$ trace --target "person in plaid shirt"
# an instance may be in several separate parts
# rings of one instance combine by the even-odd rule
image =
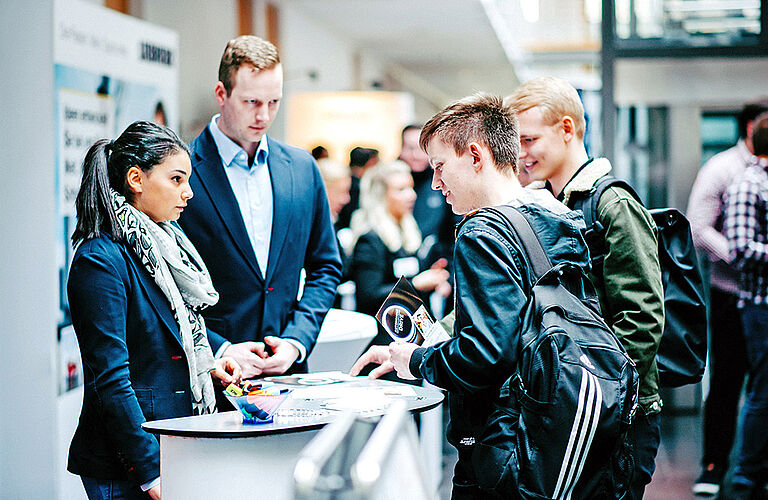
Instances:
[[[709,261],[710,303],[719,305],[709,308],[709,389],[703,411],[703,441],[702,470],[692,489],[695,495],[716,495],[727,470],[736,432],[740,397],[747,372],[747,360],[740,311],[738,307],[738,273],[730,263],[728,244],[723,223],[724,197],[729,185],[754,159],[752,141],[754,119],[768,110],[768,99],[746,103],[738,116],[739,141],[735,146],[712,157],[701,167],[691,191],[686,215],[689,219],[694,243],[701,256]]]
[[[733,479],[732,491],[726,498],[739,499],[763,498],[763,489],[768,480],[768,435],[764,428],[768,419],[768,112],[755,118],[752,139],[755,159],[727,190],[725,201],[725,232],[733,265],[739,273],[739,303],[744,330],[750,377],[747,398],[742,411],[741,447]]]

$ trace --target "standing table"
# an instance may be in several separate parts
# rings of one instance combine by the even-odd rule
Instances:
[[[293,469],[300,452],[324,425],[333,421],[345,410],[360,410],[362,415],[371,416],[382,415],[386,410],[386,405],[397,399],[404,400],[410,412],[420,412],[434,408],[442,402],[443,394],[438,389],[359,377],[350,381],[312,387],[297,388],[279,409],[273,422],[264,424],[243,424],[241,412],[236,411],[147,422],[143,424],[143,429],[160,437],[162,490],[164,498],[174,499],[259,498],[280,500],[292,498]]]

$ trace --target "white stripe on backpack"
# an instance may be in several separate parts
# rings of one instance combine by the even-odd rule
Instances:
[[[569,440],[559,474],[553,497],[559,500],[569,500],[576,484],[580,476],[594,436],[596,431],[602,406],[602,392],[599,382],[593,374],[582,367],[582,377],[577,408],[570,434]]]

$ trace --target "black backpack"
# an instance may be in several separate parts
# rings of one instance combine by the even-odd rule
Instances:
[[[707,353],[707,320],[706,297],[702,277],[691,234],[689,222],[684,215],[674,208],[649,209],[659,231],[658,246],[664,293],[665,324],[657,355],[660,385],[668,387],[676,387],[699,382],[703,377]],[[627,191],[642,205],[641,200],[629,184],[611,176],[607,175],[600,178],[586,197],[577,199],[575,209],[582,209],[586,225],[585,238],[591,254],[593,272],[602,276],[602,264],[606,251],[604,243],[604,229],[596,218],[598,202],[604,191],[610,187],[618,187]]]
[[[503,385],[482,433],[475,443],[472,460],[479,484],[491,494],[506,498],[543,499],[622,499],[628,488],[633,463],[625,437],[637,406],[638,375],[633,362],[602,318],[593,286],[581,267],[573,263],[563,262],[553,267],[540,242],[523,214],[512,206],[483,209],[488,214],[504,222],[525,251],[533,285],[521,318],[521,342],[516,370]]]

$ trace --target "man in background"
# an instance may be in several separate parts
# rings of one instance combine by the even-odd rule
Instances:
[[[747,362],[743,328],[738,307],[738,274],[730,262],[728,244],[723,223],[724,199],[728,186],[755,160],[752,140],[754,120],[759,114],[768,111],[768,101],[759,101],[746,104],[738,115],[739,140],[735,146],[714,156],[702,166],[693,185],[688,204],[687,216],[690,222],[694,243],[701,255],[709,261],[710,292],[709,323],[709,390],[703,413],[703,445],[702,470],[693,487],[693,493],[699,495],[716,495],[726,472],[737,426],[738,405],[747,371]]]
[[[768,155],[768,114],[764,113],[756,118],[753,125],[752,144],[755,157],[746,168],[727,189],[725,199],[725,233],[729,246],[729,253],[734,267],[739,273],[739,299],[750,381],[745,402],[742,411],[741,444],[732,482],[732,489],[726,494],[721,493],[720,498],[731,500],[753,500],[766,498],[765,486],[768,481],[768,434],[765,429],[768,418],[768,269],[766,265],[768,258]]]
[[[351,174],[351,184],[349,190],[349,200],[345,206],[339,212],[335,222],[335,227],[337,231],[350,227],[352,213],[359,208],[360,192],[360,181],[365,172],[379,162],[379,152],[376,148],[358,147],[353,148],[349,154],[350,159],[349,163],[349,167]]]
[[[403,128],[401,135],[402,144],[399,159],[409,165],[414,181],[414,189],[417,195],[413,213],[425,241],[432,240],[432,244],[441,247],[437,251],[440,257],[448,257],[453,244],[453,236],[455,225],[459,219],[454,217],[449,206],[440,193],[431,188],[432,175],[429,166],[429,159],[425,152],[419,147],[419,138],[422,127],[416,124],[410,124]]]

